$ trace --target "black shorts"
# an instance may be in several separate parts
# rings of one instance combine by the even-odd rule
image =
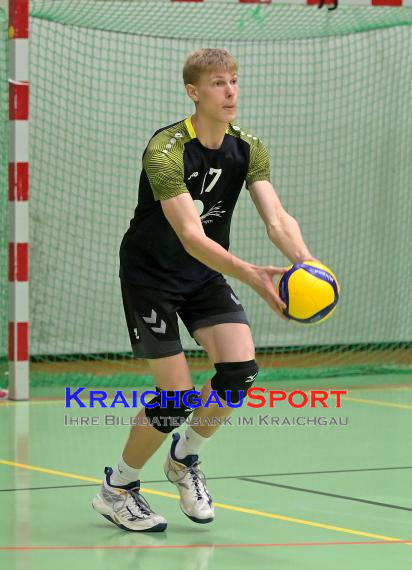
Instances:
[[[155,359],[178,354],[183,351],[180,339],[177,314],[181,319],[192,336],[198,328],[224,323],[243,323],[249,325],[245,312],[239,300],[223,276],[218,275],[193,293],[187,294],[176,294],[159,290],[137,286],[121,280],[121,285],[123,302],[128,329],[133,352],[136,358]]]

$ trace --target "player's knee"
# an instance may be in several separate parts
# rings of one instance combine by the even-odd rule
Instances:
[[[245,392],[251,387],[258,373],[259,369],[255,359],[249,361],[241,362],[219,363],[215,364],[216,372],[215,376],[211,379],[211,386],[222,400],[235,404],[239,403],[240,399],[240,393]]]
[[[175,428],[180,427],[193,411],[192,400],[195,396],[193,387],[191,390],[171,391],[166,391],[156,387],[157,396],[156,396],[146,404],[145,411],[146,417],[150,420],[151,426],[163,433],[171,433]]]

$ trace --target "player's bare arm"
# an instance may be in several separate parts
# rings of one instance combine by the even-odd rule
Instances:
[[[275,190],[269,181],[256,181],[250,185],[250,193],[253,201],[266,227],[268,236],[275,246],[293,263],[312,260],[315,260],[304,241],[298,222],[285,210]]]
[[[189,193],[182,193],[175,197],[161,201],[163,211],[168,221],[176,233],[186,251],[193,257],[215,270],[224,274],[235,278],[251,286],[273,309],[277,310],[284,305],[275,291],[273,284],[273,277],[282,273],[287,269],[283,268],[256,266],[238,258],[227,251],[220,245],[206,236],[197,210]]]

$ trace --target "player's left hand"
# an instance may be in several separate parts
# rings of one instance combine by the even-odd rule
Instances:
[[[270,266],[261,266],[251,265],[252,272],[248,284],[258,293],[281,318],[288,320],[284,315],[282,311],[286,306],[277,293],[274,284],[274,279],[283,274],[288,269],[284,267],[282,268]]]

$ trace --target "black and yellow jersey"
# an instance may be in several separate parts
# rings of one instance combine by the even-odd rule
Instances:
[[[190,293],[218,274],[188,254],[164,215],[161,206],[161,200],[172,198],[184,192],[189,192],[194,201],[207,236],[228,250],[232,214],[244,181],[247,188],[255,181],[270,180],[269,155],[263,143],[254,135],[238,126],[229,124],[220,149],[210,149],[203,146],[197,138],[190,117],[184,120],[161,129],[154,134],[143,154],[143,166],[140,178],[137,207],[129,228],[123,238],[120,250],[120,278],[140,286],[181,293]]]

